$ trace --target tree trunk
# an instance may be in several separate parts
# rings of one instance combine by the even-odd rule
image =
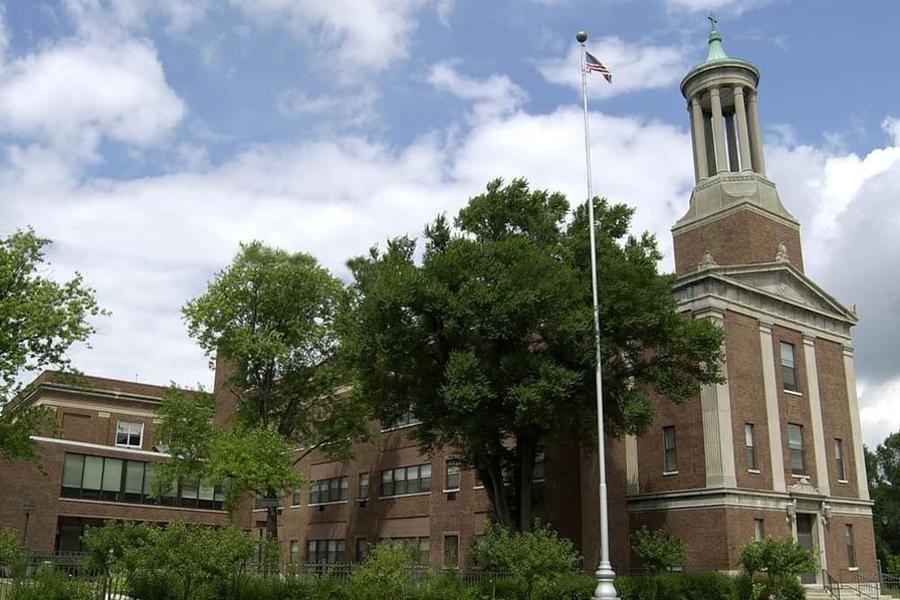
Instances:
[[[503,485],[502,469],[498,458],[492,457],[486,460],[477,468],[499,524],[513,531],[517,530],[517,522],[512,513]]]
[[[528,532],[533,530],[532,501],[532,484],[536,453],[536,446],[530,439],[520,438],[517,442],[517,455],[518,459],[516,481],[517,491],[518,519],[519,531]]]

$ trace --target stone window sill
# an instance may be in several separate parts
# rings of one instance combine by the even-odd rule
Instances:
[[[312,507],[325,506],[343,504],[347,504],[349,500],[341,500],[337,501],[324,502],[314,503],[309,503],[308,506]]]
[[[431,494],[430,490],[425,492],[409,493],[405,494],[401,494],[386,496],[381,496],[378,498],[384,500],[389,499],[402,498],[422,496],[426,496]]]
[[[799,397],[803,397],[803,393],[786,389],[782,391],[786,394]]]
[[[678,475],[680,471],[676,470],[674,471],[665,471],[663,472],[663,476],[669,476]]]
[[[747,469],[748,473],[755,474],[760,474],[760,470],[758,469]]]
[[[840,479],[838,481],[839,484],[849,484],[849,482],[848,480]]]

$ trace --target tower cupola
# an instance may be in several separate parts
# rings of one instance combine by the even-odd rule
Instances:
[[[760,79],[760,70],[749,62],[729,56],[725,48],[716,17],[710,14],[711,28],[706,59],[691,69],[681,82],[681,91],[687,103],[690,120],[695,183],[688,211],[673,227],[675,247],[676,271],[680,275],[696,270],[703,257],[709,256],[719,265],[759,263],[773,261],[779,248],[784,247],[790,263],[802,271],[799,222],[784,208],[774,184],[767,178],[757,92]]]

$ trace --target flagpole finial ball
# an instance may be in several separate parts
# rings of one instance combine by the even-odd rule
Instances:
[[[583,31],[579,31],[576,36],[576,40],[580,43],[583,43],[587,41],[588,37],[587,33]]]

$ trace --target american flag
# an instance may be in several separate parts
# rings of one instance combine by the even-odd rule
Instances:
[[[596,57],[588,51],[585,51],[586,57],[585,67],[588,72],[594,71],[602,74],[608,83],[612,83],[612,75],[608,68]]]

